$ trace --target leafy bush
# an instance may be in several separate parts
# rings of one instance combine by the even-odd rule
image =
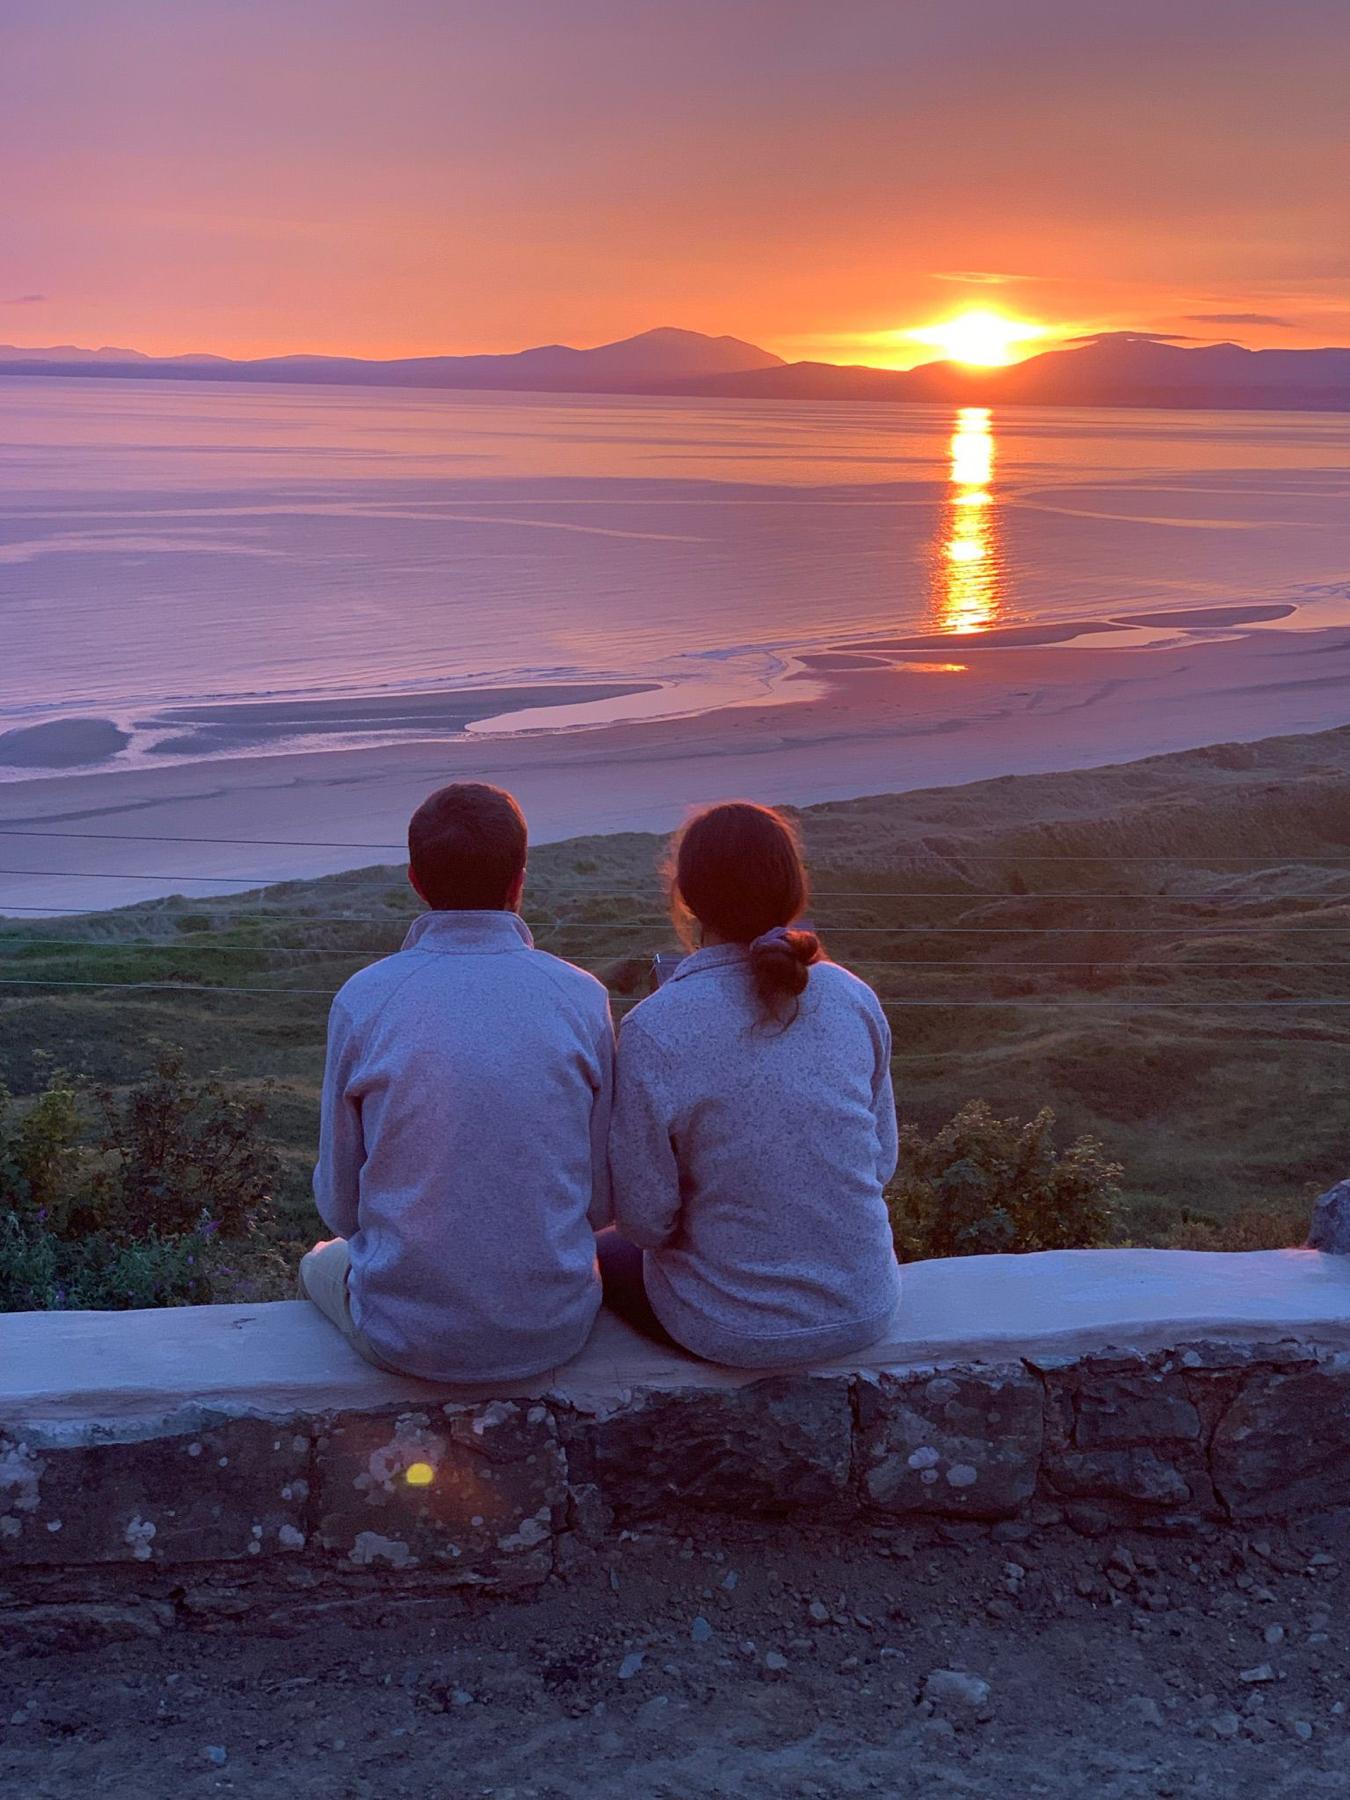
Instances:
[[[1046,1108],[1026,1123],[996,1116],[985,1101],[968,1103],[931,1138],[911,1127],[902,1133],[900,1172],[887,1195],[897,1249],[902,1261],[985,1253],[1099,1246],[1111,1240],[1118,1222],[1120,1166],[1106,1159],[1097,1140],[1083,1136],[1062,1152],[1053,1144],[1054,1114]]]
[[[119,1309],[259,1297],[285,1281],[285,1270],[265,1236],[279,1164],[263,1135],[265,1101],[237,1099],[214,1081],[187,1078],[177,1057],[164,1055],[149,1078],[119,1095],[110,1089],[84,1090],[58,1073],[23,1111],[0,1088],[0,1311],[81,1308]]]

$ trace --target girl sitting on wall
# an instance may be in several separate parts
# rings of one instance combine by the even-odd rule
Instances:
[[[712,1361],[753,1369],[807,1363],[859,1351],[884,1333],[897,1304],[900,1280],[883,1192],[897,1165],[897,1127],[890,1072],[891,1036],[882,1006],[870,986],[823,956],[817,936],[796,926],[808,902],[808,883],[794,831],[777,811],[745,802],[712,806],[689,820],[672,847],[672,911],[690,951],[663,986],[633,1010],[620,1033],[610,1151],[616,1227],[596,1239],[607,1304],[640,1328]]]

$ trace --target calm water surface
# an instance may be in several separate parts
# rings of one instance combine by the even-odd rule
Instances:
[[[1250,601],[1294,601],[1306,626],[1350,618],[1350,418],[1332,415],[1059,411],[450,394],[415,391],[0,378],[0,729],[79,712],[142,726],[118,761],[136,761],[156,739],[145,717],[167,701],[339,695],[571,678],[655,679],[661,692],[606,705],[609,717],[677,711],[770,692],[797,653],[897,630],[979,631],[994,626]]]

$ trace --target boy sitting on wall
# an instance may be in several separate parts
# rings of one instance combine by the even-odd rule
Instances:
[[[601,1300],[592,1232],[610,1221],[606,1144],[612,1090],[613,1030],[606,989],[588,973],[536,949],[519,912],[527,859],[527,824],[513,796],[488,785],[456,782],[429,796],[409,825],[410,882],[430,910],[416,920],[399,952],[356,973],[337,994],[330,1014],[315,1195],[320,1216],[338,1236],[309,1250],[300,1263],[299,1286],[368,1361],[392,1371],[444,1382],[508,1381],[532,1376],[571,1358],[585,1343]]]

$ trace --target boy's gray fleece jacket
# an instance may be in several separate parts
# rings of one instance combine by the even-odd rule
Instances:
[[[848,1354],[882,1334],[899,1300],[899,1275],[883,1191],[897,1163],[897,1126],[890,1071],[891,1036],[885,1014],[872,989],[835,963],[813,965],[796,1020],[781,1028],[760,1021],[744,947],[719,944],[687,956],[663,987],[628,1014],[620,1032],[610,1156],[616,1223],[626,1237],[645,1248],[644,1277],[654,1310],[671,1335],[698,1355],[740,1367],[771,1367]]]
[[[400,952],[355,974],[332,1004],[322,1102],[321,1147],[313,1185],[319,1212],[331,1229],[349,1240],[351,1315],[384,1362],[416,1376],[458,1382],[513,1380],[541,1372],[576,1355],[590,1332],[601,1299],[592,1232],[611,1218],[605,1152],[612,1094],[613,1031],[606,989],[592,976],[535,948],[522,919],[504,911],[436,911],[415,921]]]

